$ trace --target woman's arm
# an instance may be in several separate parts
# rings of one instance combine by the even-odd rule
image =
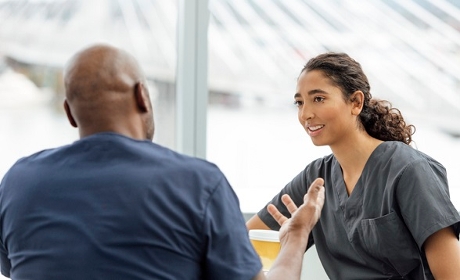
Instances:
[[[257,229],[266,229],[266,230],[270,229],[260,218],[260,217],[256,214],[250,218],[246,223],[247,228],[248,230]]]
[[[460,276],[460,243],[456,236],[452,227],[447,227],[436,232],[427,238],[424,244],[424,249],[430,269],[435,279],[447,280],[448,279],[458,279]]]

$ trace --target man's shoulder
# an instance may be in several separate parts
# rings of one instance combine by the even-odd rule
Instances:
[[[119,145],[124,146],[129,151],[140,157],[136,159],[136,164],[141,164],[142,160],[146,164],[155,164],[162,167],[165,170],[169,170],[184,175],[189,174],[193,174],[201,176],[203,175],[207,178],[215,177],[222,178],[223,174],[217,165],[205,159],[187,155],[174,150],[154,142],[146,140],[137,140],[119,135],[115,135],[112,137],[119,138],[114,140],[114,145],[118,146]]]
[[[28,164],[36,161],[45,160],[49,157],[55,154],[58,154],[66,150],[70,145],[64,145],[66,146],[62,146],[53,148],[44,149],[18,159],[14,165],[13,164],[12,168],[17,166],[20,165]]]
[[[156,151],[156,156],[160,158],[160,160],[172,167],[187,173],[202,174],[208,178],[212,176],[223,177],[223,173],[216,164],[205,159],[200,158],[183,154],[168,148],[155,144],[154,144]]]

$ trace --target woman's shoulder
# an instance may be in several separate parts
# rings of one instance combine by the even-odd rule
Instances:
[[[444,169],[443,165],[435,159],[414,147],[398,141],[386,141],[381,144],[374,152],[373,156],[374,160],[384,163],[391,162],[398,162],[402,165],[411,165],[422,162],[434,166]]]
[[[317,168],[323,166],[328,166],[334,163],[336,160],[333,154],[330,154],[316,159],[312,161],[308,164],[306,168],[313,167]]]
[[[318,158],[309,163],[305,168],[302,173],[306,175],[313,176],[323,176],[325,170],[330,170],[337,164],[337,160],[333,154],[329,154],[324,156],[320,158]]]

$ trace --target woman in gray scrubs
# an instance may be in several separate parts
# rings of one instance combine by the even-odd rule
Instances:
[[[460,228],[460,216],[450,200],[445,168],[434,159],[410,146],[415,127],[406,124],[399,111],[385,101],[372,99],[368,80],[359,63],[343,53],[326,53],[311,59],[302,70],[298,79],[294,102],[298,107],[298,119],[315,145],[329,145],[333,154],[313,161],[284,188],[269,204],[274,204],[285,216],[289,215],[286,205],[292,201],[299,206],[308,188],[316,178],[323,178],[326,191],[325,201],[320,220],[314,228],[307,248],[315,244],[320,259],[330,279],[460,279],[460,245],[458,241]],[[267,211],[266,206],[247,222],[248,229],[279,229],[279,226]]]

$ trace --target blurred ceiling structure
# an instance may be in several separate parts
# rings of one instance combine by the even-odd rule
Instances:
[[[419,116],[434,115],[440,118],[427,120],[440,123],[453,133],[460,133],[460,17],[460,1],[450,0],[370,0],[366,1],[344,0],[208,0],[211,17],[209,28],[209,88],[215,91],[274,99],[294,93],[296,77],[308,59],[322,52],[333,51],[346,52],[360,62],[369,78],[374,96],[392,101],[396,105]],[[174,83],[176,67],[176,42],[177,0],[0,0],[0,55],[28,64],[62,68],[71,55],[85,46],[98,42],[105,42],[123,48],[136,56],[151,79]]]

